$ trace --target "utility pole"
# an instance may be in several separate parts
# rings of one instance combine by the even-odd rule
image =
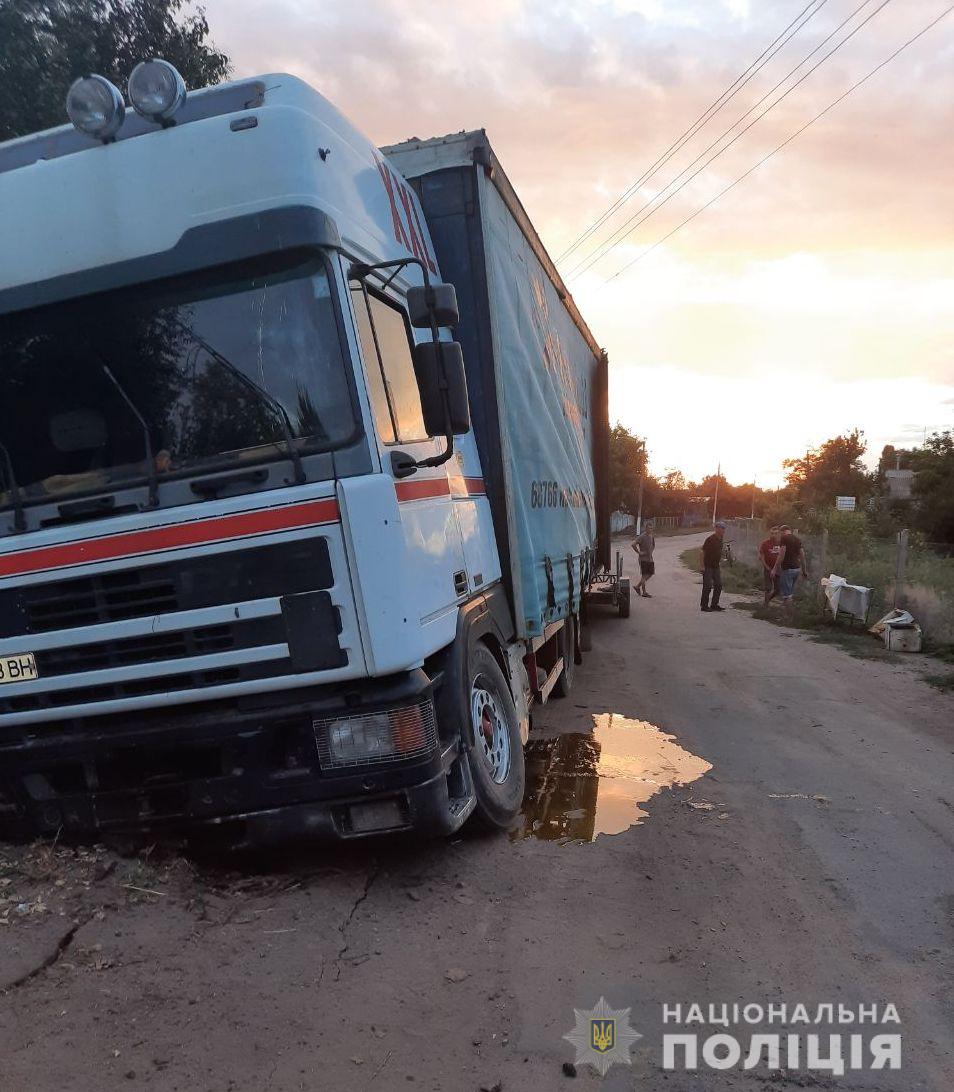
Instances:
[[[721,477],[721,460],[720,460],[717,467],[717,471],[715,487],[715,493],[713,502],[712,523],[714,527],[716,521],[720,481]]]
[[[639,478],[637,515],[636,526],[637,535],[642,533],[642,514],[643,494],[645,473],[641,473]]]
[[[758,476],[753,476],[752,494],[751,518],[754,522],[755,514],[756,488],[756,477]]]

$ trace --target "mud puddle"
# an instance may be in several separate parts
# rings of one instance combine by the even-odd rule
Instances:
[[[551,738],[531,740],[526,747],[527,788],[524,801],[522,825],[513,833],[516,840],[531,838],[560,841],[592,841],[600,834],[615,835],[643,821],[649,814],[640,806],[663,789],[693,782],[712,768],[711,764],[681,748],[672,737],[650,723],[613,714],[594,715],[594,730],[589,733],[570,733]]]

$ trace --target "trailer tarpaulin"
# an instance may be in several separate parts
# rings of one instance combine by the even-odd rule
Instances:
[[[595,486],[593,470],[591,406],[594,375],[599,365],[495,187],[483,176],[481,190],[489,293],[495,344],[495,362],[502,443],[512,529],[511,540],[516,543],[518,572],[513,573],[518,626],[522,622],[530,636],[541,631],[543,623],[565,614],[572,587],[573,609],[577,609],[580,586],[580,556],[596,539]]]
[[[419,194],[443,275],[456,284],[462,319],[454,334],[463,346],[474,428],[493,516],[504,581],[512,599],[517,636],[538,637],[549,622],[578,609],[582,578],[609,561],[607,361],[577,309],[482,130],[387,147],[382,152],[412,182]]]

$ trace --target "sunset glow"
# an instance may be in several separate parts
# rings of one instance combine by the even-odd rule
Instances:
[[[884,443],[915,444],[928,431],[954,426],[954,216],[949,199],[954,178],[954,17],[943,21],[731,192],[620,276],[609,279],[765,155],[946,8],[944,0],[867,3],[811,62],[876,11],[868,23],[777,107],[602,260],[568,283],[611,364],[611,416],[647,439],[654,473],[674,465],[696,478],[721,466],[730,479],[779,483],[782,459],[856,425],[865,431],[874,460]],[[287,70],[309,79],[379,144],[483,126],[552,255],[562,253],[761,53],[805,7],[801,0],[610,0],[572,3],[505,0],[440,7],[409,0],[318,7],[300,0],[211,0],[206,6],[217,44],[233,58],[236,75]],[[565,275],[652,197],[859,7],[850,0],[829,0],[712,121],[561,267]]]

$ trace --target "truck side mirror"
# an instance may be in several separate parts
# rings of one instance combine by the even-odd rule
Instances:
[[[437,283],[422,287],[411,287],[407,293],[407,303],[410,320],[413,327],[419,329],[430,329],[433,320],[438,327],[453,327],[459,324],[459,312],[455,287],[448,283]]]
[[[422,405],[423,418],[428,436],[434,437],[448,435],[448,429],[454,435],[466,434],[471,428],[468,397],[462,350],[460,343],[436,341],[417,344],[414,349],[414,367]]]

